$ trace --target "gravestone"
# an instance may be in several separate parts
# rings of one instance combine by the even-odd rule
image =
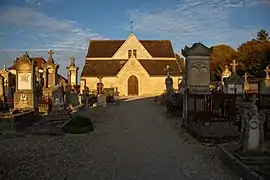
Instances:
[[[106,107],[107,102],[106,100],[106,96],[103,92],[103,89],[104,85],[102,81],[102,77],[99,77],[99,82],[97,84],[97,94],[98,92],[97,97],[97,105],[99,106]]]
[[[70,114],[69,113],[66,109],[65,103],[64,100],[63,90],[62,86],[58,85],[57,85],[53,87],[52,94],[52,110],[49,114],[48,118],[46,119],[51,120],[68,120],[70,118]]]
[[[49,56],[49,57],[46,63],[45,62],[42,66],[44,70],[43,76],[44,82],[43,94],[50,94],[52,93],[52,89],[57,83],[57,76],[59,65],[55,63],[52,55],[55,53],[51,50],[48,52]]]
[[[241,111],[241,118],[242,122],[241,131],[241,137],[240,146],[242,150],[242,152],[247,154],[258,153],[262,153],[264,150],[264,145],[263,147],[264,139],[264,128],[265,112],[262,112],[262,113],[261,117],[258,110],[258,108],[253,101],[253,103],[244,102],[239,103],[239,104]]]
[[[243,94],[244,92],[244,82],[243,78],[238,75],[236,71],[236,66],[238,65],[235,60],[232,61],[234,62],[230,64],[232,67],[232,75],[224,80],[224,92],[230,94]]]
[[[55,86],[53,87],[52,96],[52,104],[53,102],[52,110],[55,111],[59,111],[64,109],[65,107],[63,91],[61,86]]]
[[[78,77],[78,72],[79,68],[75,65],[75,58],[73,55],[70,60],[70,65],[67,67],[66,67],[68,71],[68,84],[72,86],[76,85],[78,84],[77,79],[78,79],[77,75]]]
[[[210,91],[210,72],[209,67],[210,59],[210,55],[212,51],[212,48],[209,48],[200,43],[196,43],[191,47],[189,47],[185,46],[185,48],[181,50],[183,55],[186,59],[186,75],[185,73],[186,79],[186,86],[185,88],[190,90],[191,93],[209,93]]]
[[[37,108],[37,100],[35,92],[35,67],[36,65],[34,60],[30,58],[28,54],[26,52],[24,55],[14,61],[14,65],[16,69],[16,91],[14,95],[14,109],[25,109],[32,110]]]

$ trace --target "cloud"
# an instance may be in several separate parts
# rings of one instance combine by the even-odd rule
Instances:
[[[190,45],[195,42],[210,43],[216,42],[217,43],[234,43],[236,38],[239,42],[243,41],[247,37],[252,37],[259,30],[251,26],[248,26],[237,28],[232,27],[230,20],[232,11],[238,8],[252,6],[259,3],[269,3],[269,0],[261,0],[257,1],[251,0],[180,0],[177,6],[170,8],[162,8],[153,12],[143,11],[138,9],[128,10],[127,14],[134,23],[134,30],[138,32],[147,34],[156,33],[173,39],[175,44],[181,45],[181,47],[186,44]],[[127,27],[124,29],[128,30],[131,28]],[[209,45],[215,45],[214,43]]]
[[[29,35],[37,38],[40,42],[36,48],[46,48],[69,49],[73,49],[77,50],[86,49],[88,45],[90,39],[105,39],[97,33],[93,32],[87,28],[82,28],[79,23],[74,21],[68,20],[64,20],[50,17],[43,13],[35,10],[28,7],[19,7],[9,6],[1,9],[0,24],[11,29],[20,29],[20,31],[24,33],[23,35],[27,36]],[[32,0],[28,0],[29,3],[36,3],[37,1]],[[32,42],[28,42],[26,43],[32,44]]]

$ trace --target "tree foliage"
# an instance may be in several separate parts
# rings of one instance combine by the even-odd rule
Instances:
[[[180,68],[183,73],[185,72],[185,63],[184,58],[180,57],[180,55],[176,53],[175,52],[175,56]]]
[[[225,65],[229,65],[236,56],[236,52],[232,47],[228,45],[223,44],[221,45],[213,46],[213,51],[210,57],[210,65],[211,79],[212,81],[216,81],[220,80],[220,77],[224,69]]]
[[[258,78],[266,76],[265,75],[264,70],[270,63],[270,41],[253,40],[242,44],[242,45],[238,47],[237,52],[237,58],[239,62],[239,69],[240,67],[242,71],[241,75],[245,72],[249,73],[248,74]]]
[[[266,30],[262,29],[258,32],[257,36],[257,40],[260,41],[265,42],[269,41],[269,35]]]

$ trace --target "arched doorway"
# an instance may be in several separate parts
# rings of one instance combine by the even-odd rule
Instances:
[[[135,75],[131,75],[128,79],[128,95],[130,95],[134,96],[135,95],[139,95],[138,83],[138,79]]]

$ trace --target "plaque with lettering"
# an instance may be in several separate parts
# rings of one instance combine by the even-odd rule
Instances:
[[[234,94],[235,92],[234,93],[235,85],[233,84],[228,84],[228,93],[230,94]]]
[[[31,86],[32,88],[31,83],[31,73],[18,73],[18,89],[21,90],[30,90],[32,89]]]
[[[236,84],[236,91],[237,89],[236,93],[243,93],[243,85],[241,84]]]

